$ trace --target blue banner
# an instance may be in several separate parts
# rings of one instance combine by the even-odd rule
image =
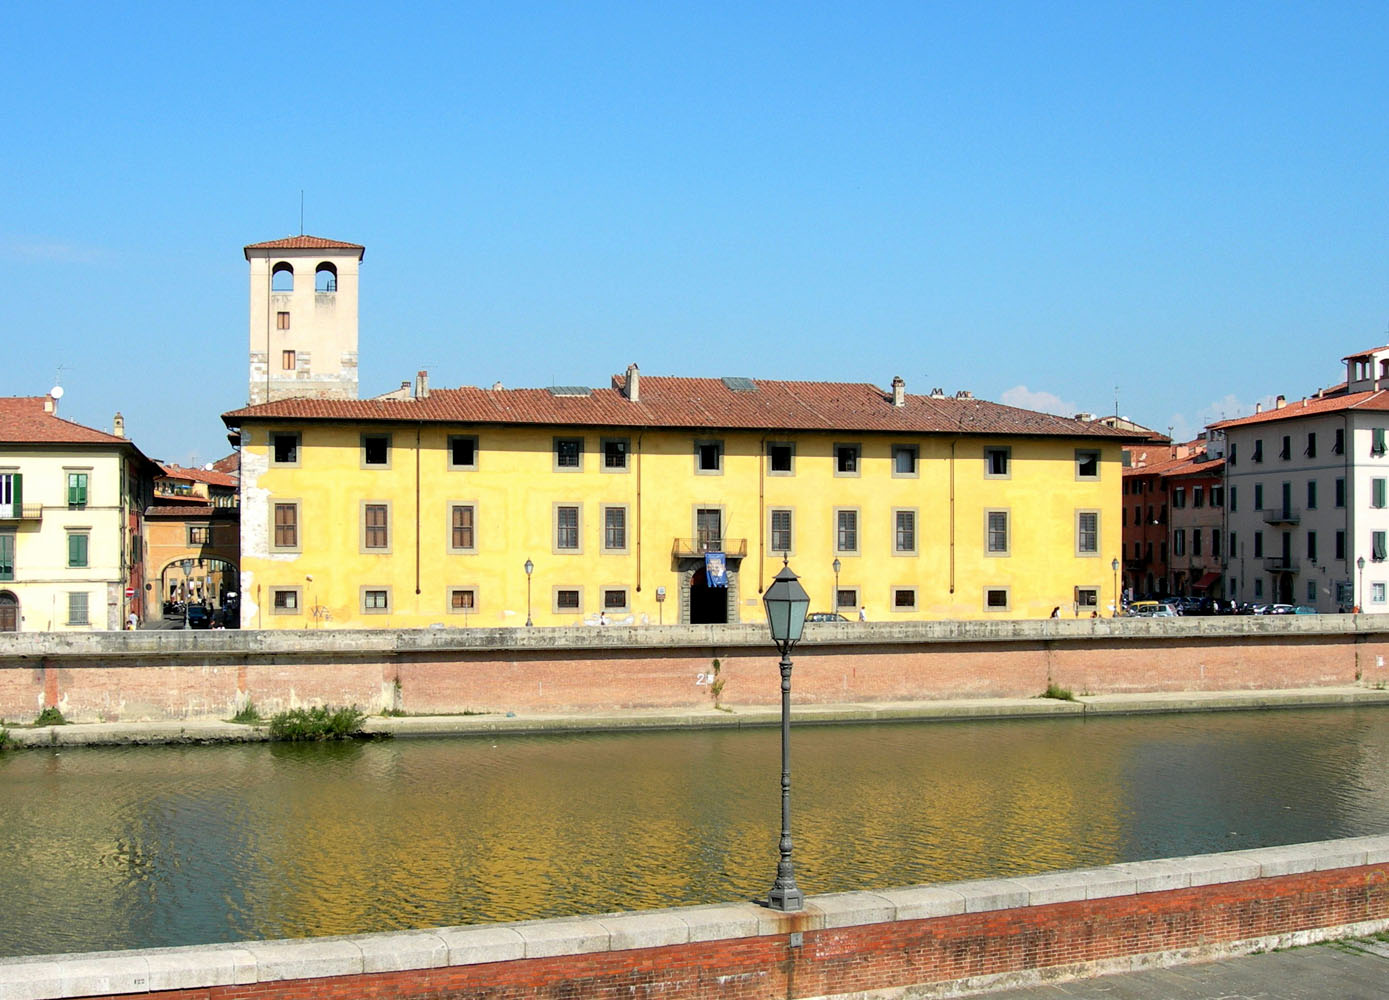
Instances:
[[[705,556],[706,585],[712,587],[727,587],[726,558],[723,552],[707,552]]]

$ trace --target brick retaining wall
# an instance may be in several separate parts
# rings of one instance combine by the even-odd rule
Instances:
[[[249,698],[265,713],[307,703],[356,704],[372,711],[393,707],[420,714],[476,712],[578,712],[636,708],[685,709],[709,707],[715,659],[725,705],[772,705],[779,699],[774,653],[761,625],[527,629],[436,629],[374,631],[22,633],[0,635],[0,718],[23,722],[53,704],[71,721],[197,720],[228,717]],[[1032,697],[1054,683],[1092,694],[1298,688],[1389,683],[1389,615],[1343,615],[1173,619],[1126,619],[809,625],[795,656],[794,698],[798,705],[895,702],[959,698]]]
[[[288,1000],[292,998],[519,998],[523,997],[810,998],[910,987],[916,997],[974,988],[1024,984],[1205,959],[1389,929],[1389,836],[1368,838],[1117,865],[1056,874],[810,897],[800,914],[777,914],[751,903],[685,908],[376,935],[0,960],[0,998],[23,1000],[96,996],[166,1000]]]

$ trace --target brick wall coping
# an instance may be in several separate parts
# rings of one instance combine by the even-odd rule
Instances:
[[[0,633],[0,666],[42,657],[99,657],[103,660],[195,655],[204,660],[268,654],[292,654],[306,659],[509,650],[532,652],[636,648],[770,648],[766,625],[755,624],[513,628],[449,628],[330,630],[101,631],[78,633]],[[1365,637],[1389,633],[1389,615],[1339,615],[1225,616],[1178,618],[1119,618],[971,621],[809,623],[800,650],[818,646],[975,643],[1100,642],[1234,637],[1279,639],[1332,636]]]
[[[1389,863],[1389,836],[1375,836],[1224,853],[1126,863],[1041,875],[809,896],[801,914],[780,914],[748,902],[387,933],[139,950],[0,959],[0,1000],[28,1000],[147,992],[413,970],[769,936],[1139,894]]]

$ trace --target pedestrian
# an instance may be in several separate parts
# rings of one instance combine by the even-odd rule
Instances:
[[[1059,606],[1055,606],[1051,612],[1050,617],[1054,619],[1059,617]]]
[[[139,621],[138,616],[132,609],[127,618],[127,630],[137,630]]]
[[[600,626],[606,626],[608,623],[607,615],[605,610],[601,611],[600,610],[599,623]]]
[[[858,614],[858,619],[860,623],[865,623],[867,620],[866,605],[860,607]]]

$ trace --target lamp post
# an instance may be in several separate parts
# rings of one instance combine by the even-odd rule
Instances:
[[[834,558],[832,565],[832,569],[834,574],[835,586],[833,602],[833,609],[836,614],[839,610],[839,576],[842,566],[840,559]]]
[[[790,732],[791,650],[801,637],[810,601],[809,596],[785,560],[783,567],[764,594],[764,602],[772,638],[780,652],[781,698],[781,830],[779,842],[780,855],[775,882],[768,895],[767,907],[781,911],[798,911],[804,907],[804,893],[796,886],[792,861],[792,841],[790,827],[790,777],[789,748]]]
[[[189,620],[188,609],[192,602],[191,572],[194,563],[192,559],[186,558],[181,561],[181,566],[184,578],[184,604],[185,612],[184,629],[192,629]]]
[[[1118,583],[1119,560],[1115,557],[1112,561],[1111,566],[1114,576],[1114,594],[1113,617],[1119,616],[1120,602]]]
[[[1363,610],[1364,603],[1363,592],[1363,575],[1366,563],[1365,557],[1361,556],[1357,558],[1356,564],[1359,571],[1359,585],[1357,599],[1355,606],[1357,610]]]
[[[527,617],[525,625],[529,627],[533,625],[532,616],[531,581],[534,565],[532,561],[528,558],[524,564],[524,568],[527,578]]]

